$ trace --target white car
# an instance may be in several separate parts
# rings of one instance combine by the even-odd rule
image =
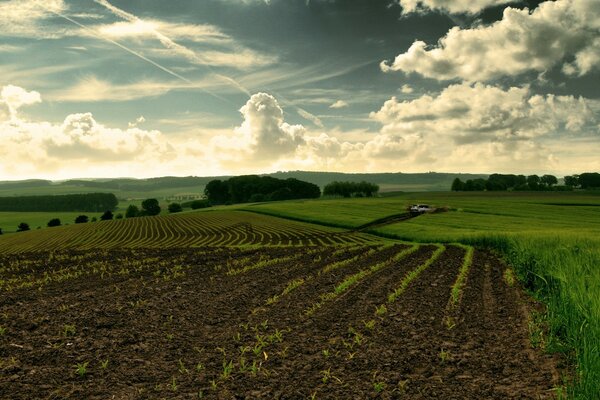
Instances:
[[[429,205],[425,204],[419,204],[417,205],[412,205],[410,209],[411,214],[412,213],[415,213],[422,214],[433,210],[431,208]]]

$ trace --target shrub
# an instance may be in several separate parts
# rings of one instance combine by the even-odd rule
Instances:
[[[75,224],[86,223],[89,221],[88,216],[86,215],[79,215],[75,220]]]
[[[30,229],[29,225],[27,223],[23,222],[19,224],[17,228],[17,232],[29,231]]]
[[[108,210],[104,212],[100,218],[103,221],[111,220],[113,219],[113,215],[112,211]]]
[[[60,219],[57,218],[53,218],[55,219],[51,219],[47,224],[47,227],[54,227],[61,226],[61,222]]]
[[[168,211],[171,213],[177,213],[182,211],[183,210],[181,204],[177,203],[172,203],[168,205]]]

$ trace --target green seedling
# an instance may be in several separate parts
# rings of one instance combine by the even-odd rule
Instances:
[[[386,314],[387,312],[387,308],[384,304],[376,308],[375,314],[380,317]]]
[[[384,382],[374,382],[373,385],[373,387],[376,393],[380,393],[385,390],[385,389],[386,386]]]
[[[513,287],[515,283],[515,278],[514,273],[511,268],[507,268],[504,272],[503,276],[505,281],[508,286]]]
[[[201,372],[205,368],[203,364],[200,362],[198,362],[195,368],[197,372]]]
[[[178,387],[175,376],[173,376],[172,379],[171,384],[170,382],[169,387],[173,392],[177,391]]]
[[[443,349],[442,349],[439,354],[439,357],[442,364],[446,363],[450,358],[450,352]]]
[[[0,336],[6,335],[5,334],[7,330],[7,328],[0,326]]]
[[[189,371],[185,366],[182,360],[180,358],[178,361],[178,368],[180,373],[185,374],[189,374]]]
[[[223,369],[221,374],[221,378],[224,380],[228,379],[230,376],[233,370],[233,360],[228,361],[230,362],[223,361]]]
[[[374,320],[367,321],[363,321],[363,323],[366,329],[372,331],[374,329],[375,325],[375,320]]]
[[[70,336],[74,336],[76,333],[76,326],[74,325],[69,325],[67,324],[63,326],[63,334],[65,337]]]
[[[325,358],[329,358],[330,356],[330,350],[328,349],[324,349],[326,350],[322,350],[322,353]]]
[[[76,372],[80,377],[84,377],[87,373],[87,367],[89,363],[90,362],[83,362],[85,363],[80,363],[76,364]]]
[[[100,364],[101,368],[101,369],[106,370],[108,366],[109,362],[109,361],[108,357],[107,359],[103,361],[102,360]]]

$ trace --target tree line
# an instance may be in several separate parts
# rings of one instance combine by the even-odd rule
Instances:
[[[86,194],[53,195],[35,196],[26,196],[0,197],[0,211],[23,212],[98,212],[117,209],[118,201],[115,195],[111,193],[90,193]]]
[[[454,179],[451,188],[452,191],[505,191],[509,190],[520,191],[549,191],[572,190],[576,188],[589,189],[600,188],[600,174],[596,173],[584,173],[578,175],[564,176],[564,185],[558,186],[558,179],[553,175],[535,175],[493,174],[486,179],[475,179],[464,182],[457,178]]]
[[[375,184],[364,181],[360,182],[348,182],[350,181],[342,182],[335,181],[328,184],[324,187],[323,194],[325,196],[341,196],[346,198],[353,197],[371,197],[379,192],[379,186]]]
[[[265,176],[249,175],[230,178],[226,180],[222,180],[216,179],[209,182],[205,188],[205,194],[210,204],[227,204],[253,202],[272,201],[296,199],[316,198],[320,197],[321,193],[320,189],[317,185],[299,180],[294,178],[289,178],[284,180]]]

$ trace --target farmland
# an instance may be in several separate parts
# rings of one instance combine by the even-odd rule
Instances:
[[[540,345],[547,350],[567,354],[577,366],[578,382],[571,386],[573,396],[579,398],[596,398],[599,391],[600,367],[600,268],[600,192],[548,193],[416,193],[387,198],[360,199],[352,206],[352,200],[338,199],[322,201],[287,202],[250,206],[245,209],[273,215],[280,215],[298,220],[314,221],[318,219],[318,210],[327,210],[320,216],[323,223],[337,226],[356,227],[372,219],[388,215],[393,208],[400,213],[411,203],[426,203],[449,210],[447,212],[425,215],[399,223],[374,228],[369,231],[381,236],[411,241],[428,242],[460,242],[498,250],[514,268],[517,277],[533,295],[548,305],[548,310],[542,316],[548,326],[549,334]],[[359,204],[363,205],[363,212],[358,212]]]
[[[76,225],[0,236],[0,398],[178,398],[320,398],[552,398],[568,390],[572,397],[593,398],[594,382],[595,311],[591,294],[596,290],[593,243],[578,241],[584,251],[575,256],[568,242],[544,242],[533,236],[513,244],[508,236],[470,235],[450,240],[434,221],[461,213],[469,227],[469,215],[479,216],[488,211],[513,217],[519,209],[534,210],[539,202],[561,203],[561,199],[526,197],[521,205],[514,198],[497,208],[474,196],[438,197],[434,199],[388,198],[273,203],[244,207],[266,213],[287,212],[295,219],[311,219],[319,209],[325,223],[358,225],[400,211],[411,201],[446,205],[450,211],[372,229],[381,236],[394,236],[407,224],[432,224],[428,234],[406,241],[231,209],[233,208]],[[594,231],[594,197],[563,198],[563,203],[578,203],[592,222],[581,227]],[[495,243],[497,248],[506,250],[514,269],[483,246]],[[548,304],[548,311],[523,293],[522,284]],[[551,260],[542,258],[549,248],[556,249]],[[574,374],[564,369],[571,362],[578,368]],[[544,217],[532,212],[530,222]],[[580,305],[587,314],[572,311]],[[380,201],[383,207],[365,207]],[[543,279],[554,286],[542,286]]]
[[[460,394],[461,398],[551,398],[560,381],[552,358],[530,349],[522,296],[516,287],[502,279],[508,268],[492,255],[462,246],[425,245],[374,241],[370,243],[329,246],[231,246],[161,249],[60,250],[49,252],[6,254],[0,257],[2,284],[0,397],[16,399],[43,398],[226,398],[449,398]],[[461,285],[461,276],[468,277],[469,285]]]

